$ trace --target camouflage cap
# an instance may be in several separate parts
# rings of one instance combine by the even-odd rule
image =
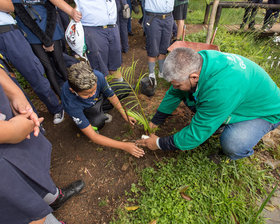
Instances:
[[[82,61],[82,62],[72,65],[69,69],[68,79],[70,86],[74,86],[78,89],[83,90],[87,90],[93,88],[97,81],[97,78],[94,73],[92,69],[88,63]]]

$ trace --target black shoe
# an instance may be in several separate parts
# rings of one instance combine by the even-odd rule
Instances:
[[[144,77],[140,82],[140,89],[141,93],[149,97],[154,96],[155,94],[155,85],[152,85],[152,84],[149,77]]]
[[[61,207],[65,202],[73,196],[78,193],[83,189],[85,185],[84,181],[80,180],[79,180],[72,183],[66,187],[62,189],[59,189],[59,195],[57,198],[50,206],[54,211]]]
[[[133,32],[128,32],[129,37],[130,36],[134,36]]]

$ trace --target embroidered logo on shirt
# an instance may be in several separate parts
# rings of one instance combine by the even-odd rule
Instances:
[[[78,125],[82,123],[82,119],[81,121],[80,118],[72,117],[73,121]]]
[[[223,54],[227,55],[227,59],[233,61],[235,63],[239,63],[239,65],[242,69],[246,69],[246,65],[245,65],[243,60],[237,55],[233,54],[225,53]]]

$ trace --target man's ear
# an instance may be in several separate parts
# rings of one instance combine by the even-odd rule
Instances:
[[[196,82],[198,82],[199,78],[199,74],[197,73],[192,73],[192,75],[191,73],[189,77],[195,81]]]

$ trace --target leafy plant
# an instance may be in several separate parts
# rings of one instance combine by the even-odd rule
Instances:
[[[125,91],[131,91],[131,94],[127,97],[121,100],[124,109],[127,115],[128,115],[136,119],[139,124],[143,125],[145,132],[149,133],[150,135],[151,131],[148,120],[145,114],[144,110],[138,97],[138,95],[140,87],[140,83],[142,79],[146,74],[146,73],[142,74],[142,71],[140,74],[138,79],[136,79],[135,75],[135,71],[137,63],[137,61],[132,60],[132,65],[129,67],[124,68],[123,66],[120,70],[124,81],[127,85],[127,87],[122,88],[115,91],[116,95],[120,94]],[[113,86],[117,86],[120,82],[111,82],[110,85]]]
[[[256,222],[256,221],[259,216],[262,212],[266,205],[269,201],[275,192],[279,184],[278,182],[274,187],[273,189],[267,197],[263,202],[260,207],[258,211],[257,212],[257,213],[250,223],[251,224],[257,223]]]
[[[141,178],[138,184],[132,184],[130,197],[137,198],[136,203],[139,207],[136,211],[130,212],[123,211],[122,216],[119,220],[116,220],[112,223],[148,223],[152,220],[157,220],[157,224],[166,223],[234,223],[247,223],[251,216],[248,214],[257,214],[256,202],[259,197],[263,197],[267,193],[266,186],[272,182],[274,179],[266,175],[266,171],[260,170],[256,164],[252,164],[249,159],[245,159],[236,161],[230,161],[225,158],[222,159],[222,163],[218,165],[209,160],[207,157],[212,150],[218,150],[215,141],[210,141],[209,144],[202,145],[194,151],[179,152],[174,158],[164,159],[156,164],[155,168],[149,167],[144,169],[141,173]],[[263,218],[259,218],[255,223],[264,223]],[[182,197],[182,185],[184,193],[187,197]]]

